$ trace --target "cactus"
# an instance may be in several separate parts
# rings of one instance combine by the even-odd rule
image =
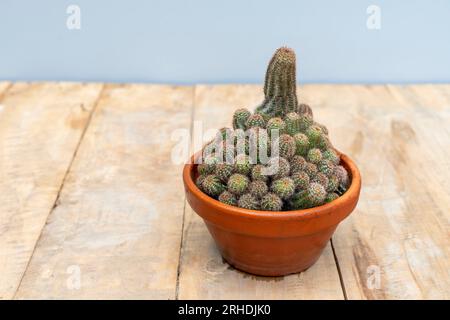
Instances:
[[[304,169],[306,164],[306,160],[302,156],[298,155],[296,155],[290,160],[290,165],[292,175],[293,174],[297,172],[305,170]]]
[[[313,125],[313,121],[312,116],[311,116],[308,114],[302,114],[300,115],[299,124],[299,130],[302,132],[306,132],[307,129],[312,125]]]
[[[290,164],[288,160],[284,158],[280,157],[276,157],[269,160],[268,165],[275,170],[277,171],[273,172],[272,177],[274,179],[279,179],[279,178],[288,176],[290,173]]]
[[[230,205],[236,206],[237,204],[237,199],[235,195],[228,191],[223,191],[219,196],[218,200],[223,203]]]
[[[216,196],[220,195],[224,190],[225,192],[225,186],[221,181],[216,175],[210,174],[212,175],[208,175],[202,180],[201,185],[201,189],[206,193],[211,196]]]
[[[239,198],[238,202],[238,206],[242,208],[254,210],[259,210],[260,207],[258,199],[257,199],[252,195],[250,193],[246,193]]]
[[[299,104],[297,108],[297,112],[302,115],[307,115],[311,117],[311,118],[313,117],[313,113],[311,107],[309,105],[302,103],[300,104]]]
[[[281,210],[283,206],[283,202],[280,197],[273,193],[267,193],[261,200],[261,208],[262,210],[271,211],[281,211]]]
[[[303,190],[307,188],[309,186],[310,180],[309,176],[303,171],[300,171],[293,173],[291,177],[294,182],[295,188],[297,190]]]
[[[256,114],[252,114],[247,120],[246,125],[247,129],[255,127],[264,128],[265,128],[266,124],[264,119],[262,115],[260,114],[254,113]]]
[[[295,190],[295,185],[293,180],[289,177],[284,177],[273,181],[271,187],[272,192],[279,196],[281,199],[285,200],[289,198],[294,194]]]
[[[339,196],[338,194],[333,192],[334,193],[329,193],[326,195],[325,202],[328,203],[338,198]]]
[[[256,164],[252,169],[251,174],[251,178],[253,181],[260,180],[267,182],[269,178],[268,175],[263,175],[261,171],[263,170],[264,166],[260,164]]]
[[[328,179],[328,185],[326,187],[326,191],[329,192],[333,192],[337,190],[339,186],[339,178],[335,175],[331,175]]]
[[[324,174],[320,172],[318,172],[312,180],[312,182],[315,182],[321,185],[325,188],[329,187],[328,186],[329,181],[328,177]]]
[[[314,178],[318,171],[317,166],[315,164],[308,162],[307,162],[304,167],[304,170],[308,175],[311,179]]]
[[[251,112],[244,108],[242,108],[235,111],[233,117],[233,128],[236,129],[241,129],[245,130],[247,121],[251,114]]]
[[[322,154],[320,150],[321,149],[315,148],[311,149],[310,149],[307,154],[307,160],[312,163],[317,165],[318,164],[321,162],[322,158]]]
[[[264,181],[260,180],[255,180],[250,183],[248,189],[249,193],[256,197],[258,199],[264,196],[268,191],[268,187],[266,183]]]
[[[289,112],[285,117],[286,132],[290,135],[293,136],[298,133],[300,132],[301,126],[301,117],[298,113],[294,112]]]
[[[243,175],[248,175],[250,172],[252,168],[252,164],[250,162],[250,158],[249,156],[244,154],[241,154],[236,156],[234,166],[234,171]]]
[[[318,165],[318,170],[323,173],[328,177],[332,176],[333,175],[335,171],[335,167],[336,167],[332,161],[327,159],[322,159]]]
[[[236,173],[231,176],[228,180],[227,186],[229,191],[234,194],[237,195],[241,195],[245,193],[247,189],[249,184],[249,180],[248,177],[242,174]]]
[[[296,111],[298,107],[297,103],[296,88],[296,59],[294,51],[290,48],[282,47],[277,50],[270,61],[266,72],[264,88],[264,94],[265,98],[261,105],[256,108],[256,112],[263,114],[270,118],[275,117],[284,117],[288,112]]]
[[[278,135],[281,135],[285,133],[286,129],[286,123],[279,117],[273,117],[275,118],[271,118],[267,123],[266,128],[270,136],[272,130],[278,130]]]
[[[203,162],[197,166],[198,176],[195,183],[205,193],[225,204],[255,210],[275,211],[288,210],[299,210],[318,206],[335,200],[347,190],[350,184],[350,176],[346,169],[340,165],[340,156],[331,144],[327,128],[314,120],[310,105],[297,103],[295,77],[295,55],[291,49],[281,47],[275,53],[267,69],[264,90],[264,101],[253,113],[243,108],[236,110],[232,118],[233,129],[224,127],[218,130],[215,139],[206,144],[202,151]]]
[[[294,156],[294,155],[296,151],[296,146],[295,141],[293,137],[287,134],[284,134],[279,137],[279,155],[284,158],[289,159]]]
[[[308,137],[304,134],[302,133],[298,133],[294,135],[294,140],[296,144],[296,154],[299,155],[304,156],[307,154],[310,145]]]
[[[216,165],[214,172],[216,175],[222,182],[227,183],[228,179],[233,173],[233,169],[234,169],[233,165],[226,163],[221,163]]]
[[[327,140],[325,136],[325,135],[320,127],[316,125],[311,125],[305,132],[306,136],[307,136],[310,143],[311,147],[318,148],[322,149],[327,147]]]
[[[330,149],[326,149],[322,154],[323,155],[323,159],[331,161],[334,165],[338,165],[340,161],[340,157],[339,156],[334,150]]]

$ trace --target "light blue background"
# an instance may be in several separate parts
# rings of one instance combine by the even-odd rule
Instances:
[[[300,1],[289,0],[267,1],[224,0],[140,1],[46,0],[42,1],[0,0],[0,80],[62,80],[128,82],[149,82],[183,84],[188,83],[226,83],[230,82],[261,83],[267,63],[273,51],[282,44],[292,47],[297,51],[299,82],[396,83],[450,82],[450,0],[410,0],[370,1],[360,0],[326,1],[322,0]],[[81,30],[71,31],[66,28],[67,8],[71,3],[81,7]],[[381,30],[367,30],[367,7],[373,3],[381,8]]]

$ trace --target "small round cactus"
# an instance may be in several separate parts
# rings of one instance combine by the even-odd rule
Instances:
[[[276,158],[272,158],[268,161],[266,169],[269,171],[269,175],[271,175],[273,179],[279,179],[279,178],[288,176],[290,172],[290,164],[288,160],[284,158],[280,157],[274,157]]]
[[[333,192],[337,190],[339,186],[339,178],[335,175],[331,175],[328,179],[328,184],[326,188],[326,191],[329,192]]]
[[[335,171],[335,167],[336,167],[331,160],[325,159],[318,164],[318,170],[323,173],[328,177],[332,176],[333,175]]]
[[[298,190],[303,190],[307,188],[309,186],[310,180],[309,176],[303,171],[299,171],[297,172],[296,172],[291,175],[291,179],[294,181],[295,189]]]
[[[259,127],[255,127],[248,129],[247,134],[248,134],[249,154],[252,163],[256,163],[260,161],[262,156],[268,158],[270,154],[270,141],[269,136],[266,129],[263,129]]]
[[[237,199],[235,195],[228,191],[223,191],[219,196],[218,200],[223,203],[230,205],[236,206],[237,204]]]
[[[333,192],[334,193],[329,193],[326,195],[325,202],[328,203],[338,198],[339,196],[338,194]]]
[[[307,129],[313,124],[313,120],[311,116],[307,114],[303,114],[300,116],[299,123],[299,130],[302,132],[306,132]]]
[[[263,168],[264,170],[264,166],[260,164],[256,164],[258,165],[253,166],[251,173],[251,178],[253,181],[260,180],[265,182],[269,179],[268,175],[263,175],[262,172]]]
[[[244,154],[240,154],[236,156],[235,161],[234,168],[234,172],[239,173],[243,175],[247,175],[251,172],[252,166],[249,156],[248,156]]]
[[[219,178],[222,182],[226,183],[227,182],[229,177],[233,174],[234,166],[230,164],[225,163],[221,163],[216,165],[214,172]]]
[[[321,149],[315,148],[308,150],[307,159],[308,161],[317,165],[318,164],[319,164],[322,159],[322,154],[320,150]]]
[[[253,114],[247,119],[246,125],[247,129],[255,127],[265,128],[266,124],[264,119],[262,115],[257,113]]]
[[[247,121],[251,114],[251,112],[244,108],[240,108],[234,112],[233,119],[233,128],[236,129],[241,129],[245,130]]]
[[[306,164],[306,160],[302,156],[298,155],[296,155],[290,160],[291,173],[299,172],[304,170]]]
[[[326,196],[326,192],[324,188],[321,184],[315,183],[311,183],[308,189],[308,196],[310,203],[312,206],[316,206],[322,204],[325,199]]]
[[[279,117],[273,117],[275,118],[271,118],[267,123],[266,128],[270,136],[272,132],[272,130],[278,130],[278,135],[284,134],[286,129],[286,123]]]
[[[343,166],[336,166],[335,171],[336,176],[338,177],[340,186],[342,186],[343,189],[347,189],[350,181],[348,173]]]
[[[328,177],[324,174],[320,172],[318,172],[312,180],[312,182],[314,182],[318,183],[324,187],[325,188],[327,188],[329,181]]]
[[[304,114],[308,115],[312,118],[313,117],[313,113],[311,108],[308,104],[302,103],[298,105],[297,112],[301,114]]]
[[[315,122],[314,121],[314,125],[315,125],[321,128],[322,132],[326,135],[328,135],[328,133],[329,133],[327,128],[323,125],[319,123]]]
[[[249,184],[249,180],[248,177],[242,174],[234,173],[228,180],[227,186],[229,191],[236,195],[240,195],[244,194],[247,190]]]
[[[289,159],[294,155],[296,150],[296,146],[295,141],[293,137],[287,134],[284,134],[279,137],[279,155],[284,158]]]
[[[203,161],[203,163],[199,164],[197,168],[198,171],[200,175],[205,175],[213,173],[217,164],[220,162],[218,158],[213,155],[208,155]]]
[[[207,175],[199,175],[196,180],[196,186],[201,189],[202,189],[202,186],[201,185],[203,181]]]
[[[309,140],[311,146],[318,148],[322,148],[327,146],[327,140],[322,130],[319,126],[315,125],[311,125],[305,132],[305,133]]]
[[[331,161],[334,165],[338,165],[340,161],[340,157],[339,156],[334,150],[330,149],[326,149],[322,154],[323,155],[323,159]]]
[[[311,179],[314,178],[318,171],[317,166],[315,164],[307,162],[304,167],[304,170],[308,175]]]
[[[258,199],[257,199],[252,195],[250,193],[246,193],[241,196],[238,201],[238,206],[242,208],[253,210],[259,210],[260,207]]]
[[[284,120],[286,125],[286,131],[289,135],[293,136],[298,133],[300,132],[300,120],[301,116],[297,113],[295,112],[291,112],[286,115]]]
[[[262,197],[261,202],[261,208],[262,210],[271,211],[281,211],[283,206],[283,202],[280,197],[273,193],[268,193]]]
[[[309,149],[309,140],[307,136],[305,134],[301,133],[298,133],[293,136],[296,146],[296,154],[299,155],[305,156],[307,153]]]
[[[284,177],[273,181],[271,187],[272,192],[279,196],[282,199],[287,199],[291,197],[294,194],[295,190],[295,186],[294,182],[291,178],[287,177]]]
[[[202,180],[201,185],[201,189],[206,193],[211,196],[217,196],[221,194],[226,188],[224,184],[221,181],[216,175],[211,174],[209,175],[208,175]]]
[[[249,193],[259,199],[260,198],[265,195],[268,191],[268,187],[266,183],[264,181],[260,180],[257,180],[250,182],[248,189]]]

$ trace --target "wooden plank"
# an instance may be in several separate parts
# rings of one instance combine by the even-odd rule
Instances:
[[[194,213],[187,203],[186,206],[183,240],[180,264],[179,291],[178,298],[183,299],[343,299],[343,294],[336,265],[330,245],[325,250],[322,256],[316,264],[304,273],[283,277],[257,277],[235,270],[223,261],[201,219]],[[217,129],[224,126],[230,126],[232,113],[236,108],[245,107],[251,109],[263,99],[261,86],[243,85],[221,85],[219,86],[196,86],[194,120],[202,122],[204,131],[211,129]]]
[[[190,128],[193,87],[180,87],[149,85],[111,85],[106,88],[91,121],[60,195],[58,205],[51,213],[16,298],[68,298],[173,299],[175,294],[184,202],[184,193],[181,177],[182,164],[173,164],[171,160],[172,147],[178,142],[170,140],[173,130],[180,128]]]
[[[341,225],[333,240],[348,299],[448,299],[450,295],[450,261],[449,222],[450,202],[449,185],[450,133],[450,101],[443,98],[435,88],[416,86],[321,86],[316,88],[311,96],[320,106],[318,113],[328,126],[339,148],[353,158],[361,170],[363,185],[360,201],[354,214]]]
[[[102,87],[100,84],[48,83],[16,83],[3,94],[0,101],[0,299],[12,298],[17,289],[48,215],[53,206],[64,177]],[[8,83],[1,83],[0,91],[8,87]]]

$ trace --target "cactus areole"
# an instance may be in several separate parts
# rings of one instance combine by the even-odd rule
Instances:
[[[336,150],[332,145],[327,128],[314,119],[311,107],[305,103],[299,103],[296,92],[296,56],[292,49],[283,47],[276,50],[267,67],[264,86],[264,99],[252,112],[246,108],[236,108],[231,120],[232,128],[220,128],[215,139],[207,143],[192,159],[194,163],[185,165],[183,179],[189,204],[204,220],[223,256],[229,263],[242,270],[259,275],[283,275],[304,270],[315,262],[330,238],[338,223],[353,211],[359,198],[360,186],[359,171],[350,159]],[[272,242],[277,239],[276,245]]]

